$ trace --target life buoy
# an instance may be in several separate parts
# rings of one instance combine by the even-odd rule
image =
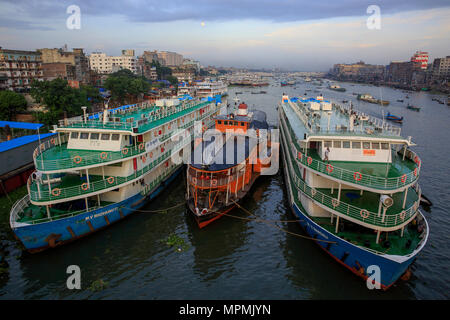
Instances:
[[[401,178],[401,182],[404,183],[406,182],[407,176],[406,174],[403,174]]]
[[[166,162],[166,167],[170,166],[169,165],[169,162]]]
[[[362,179],[362,174],[359,172],[354,172],[354,176],[353,174],[354,180],[359,181]]]
[[[142,155],[141,159],[143,163],[146,162],[146,156],[144,155]]]
[[[369,213],[366,209],[362,209],[360,212],[361,217],[364,219],[368,218],[370,214]]]
[[[414,170],[414,176],[418,177],[417,176],[418,171],[416,167]]]
[[[144,144],[142,143],[140,144],[139,145],[139,150],[143,150],[144,146]]]
[[[161,153],[163,153],[165,149],[163,148],[165,147],[161,147]]]
[[[204,208],[201,213],[203,215],[204,215],[209,211],[205,208]]]
[[[51,193],[52,193],[52,195],[56,197],[60,195],[61,193],[61,189],[57,188],[54,188]]]
[[[77,155],[73,158],[73,162],[77,164],[81,163],[82,159],[82,157],[78,155]]]
[[[107,178],[107,182],[110,184],[113,184],[114,182],[114,178],[115,177],[111,176]]]
[[[162,133],[161,129],[160,131],[159,129],[159,135],[163,134]]]
[[[152,158],[153,156],[153,152],[150,152],[149,157]]]
[[[107,154],[106,152],[102,152],[100,155],[100,158],[104,160],[105,159],[106,159],[108,155]]]
[[[217,185],[217,179],[212,179],[211,181],[211,185],[214,187],[218,186]]]
[[[127,155],[129,150],[127,149],[129,148],[126,148],[122,149],[122,151],[123,155]]]
[[[406,215],[406,211],[402,211],[400,214],[400,217],[403,221]]]
[[[330,173],[333,172],[334,168],[332,165],[328,164],[327,163],[326,170],[329,174]]]
[[[312,158],[310,157],[308,157],[307,160],[308,165],[311,165],[312,161]]]
[[[81,186],[81,188],[84,192],[85,191],[89,189],[89,185],[87,183],[83,183]]]
[[[418,156],[415,156],[414,161],[419,167],[420,165],[420,160]]]
[[[301,160],[302,160],[302,153],[300,152],[298,152],[298,159]]]
[[[53,146],[56,142],[54,138],[53,137],[50,141],[52,145],[53,143]]]
[[[197,183],[197,178],[195,177],[192,178],[192,183],[196,185]]]

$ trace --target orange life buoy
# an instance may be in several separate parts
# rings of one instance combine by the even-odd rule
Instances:
[[[414,170],[414,176],[417,176],[418,171],[416,167]]]
[[[192,181],[193,184],[197,184],[197,179],[198,178],[194,177],[193,176]]]
[[[302,160],[302,153],[300,152],[298,152],[298,159],[301,160]]]
[[[146,156],[144,155],[142,155],[142,162],[146,162]]]
[[[214,187],[217,186],[217,179],[212,179],[211,181],[211,185]]]
[[[73,162],[77,164],[81,163],[82,159],[82,157],[78,155],[77,155],[73,158]]]
[[[404,183],[405,183],[407,178],[406,174],[403,174],[401,178],[401,182]]]
[[[144,145],[142,142],[139,146],[139,150],[143,150],[144,146]]]
[[[353,174],[354,180],[359,181],[362,179],[362,174],[359,172],[354,172],[354,176]]]
[[[326,170],[329,174],[330,173],[334,170],[334,167],[332,165],[328,164],[327,163]]]
[[[87,183],[83,183],[81,186],[81,189],[85,191],[89,189],[89,185]]]
[[[113,184],[114,182],[114,178],[115,177],[111,176],[107,178],[107,182],[110,184]]]
[[[362,209],[360,212],[361,217],[364,219],[368,218],[370,214],[369,213],[366,209]]]
[[[416,157],[415,155],[414,161],[419,167],[420,165],[420,160],[417,155]]]
[[[307,160],[308,165],[311,165],[312,161],[312,158],[310,157],[308,157]]]
[[[60,195],[61,194],[61,190],[58,188],[54,188],[51,193],[52,193],[52,195],[56,197]]]
[[[108,155],[107,154],[106,152],[102,152],[100,155],[100,158],[104,160],[105,159],[106,159]]]
[[[129,150],[127,149],[129,148],[126,148],[122,149],[122,151],[123,155],[127,155]]]
[[[51,141],[51,144],[55,144],[56,142],[54,138],[53,138],[49,141]]]

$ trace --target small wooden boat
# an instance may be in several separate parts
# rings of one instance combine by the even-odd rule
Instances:
[[[387,120],[388,120],[398,123],[402,123],[403,119],[403,117],[399,117],[394,115],[391,115],[389,112],[385,118]]]
[[[432,202],[423,194],[421,194],[420,204],[423,206],[432,206]]]
[[[407,108],[414,111],[420,111],[421,108],[416,106],[410,105],[408,104]]]

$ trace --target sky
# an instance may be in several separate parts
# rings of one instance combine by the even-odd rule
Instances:
[[[353,63],[361,60],[371,64],[387,64],[391,61],[407,61],[416,50],[429,51],[431,63],[434,58],[450,55],[450,0],[402,0],[394,1],[336,0],[327,1],[313,0],[168,0],[164,1],[144,0],[110,1],[102,0],[0,0],[0,47],[11,49],[34,50],[40,48],[59,48],[66,44],[70,48],[84,48],[87,53],[99,51],[112,55],[120,55],[122,49],[135,49],[137,56],[145,50],[164,50],[178,52],[189,58],[199,60],[202,65],[251,68],[281,68],[287,70],[310,71],[327,71],[336,63]],[[67,20],[74,21],[67,10],[72,4],[80,8],[80,29],[67,28]],[[378,11],[368,10],[373,4],[379,7],[379,20],[376,15]]]

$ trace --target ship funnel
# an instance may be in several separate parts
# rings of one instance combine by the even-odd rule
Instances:
[[[393,204],[393,199],[390,197],[386,195],[381,195],[380,197],[380,201],[384,207],[388,208],[392,206]]]
[[[237,115],[243,116],[247,116],[248,114],[248,108],[247,104],[243,103],[242,103],[238,106],[238,110]]]

